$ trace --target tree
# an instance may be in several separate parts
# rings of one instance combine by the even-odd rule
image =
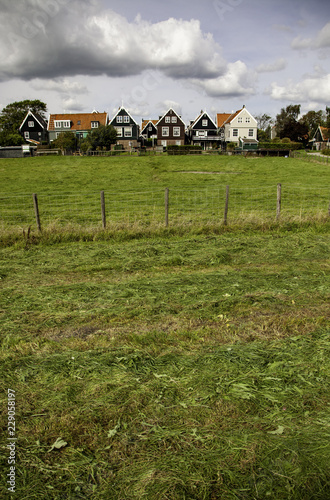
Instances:
[[[254,117],[256,118],[258,124],[257,137],[258,141],[266,141],[270,140],[271,136],[271,127],[274,122],[274,121],[269,114],[264,113]]]
[[[310,111],[304,115],[302,117],[299,121],[301,123],[307,126],[308,127],[309,135],[311,138],[313,136],[318,126],[326,126],[326,119],[325,112],[321,110],[317,111]]]
[[[284,128],[287,128],[287,125],[291,123],[296,122],[300,113],[300,109],[301,105],[290,105],[285,108],[282,108],[280,113],[276,116],[276,125],[277,133],[281,139],[282,138],[286,136],[283,133]]]
[[[271,128],[269,125],[268,128],[265,130],[264,130],[260,128],[257,129],[257,138],[259,142],[265,142],[270,140],[271,136]]]
[[[58,138],[54,140],[52,144],[57,148],[61,149],[63,151],[71,150],[71,151],[76,149],[76,137],[74,133],[70,131],[65,131],[67,132],[61,132],[58,137]]]
[[[255,120],[256,118],[258,124],[258,128],[264,131],[266,131],[274,122],[274,120],[268,114],[264,113],[264,114],[256,116],[255,115]]]
[[[19,146],[23,144],[25,142],[23,138],[20,134],[16,133],[7,133],[1,130],[0,135],[0,145],[3,146]]]
[[[43,102],[39,100],[25,100],[12,103],[8,105],[1,111],[0,118],[0,127],[4,132],[13,133],[18,133],[18,130],[24,118],[29,110],[40,115],[43,119],[47,119],[46,118],[45,114],[47,110],[47,105]]]
[[[110,151],[111,145],[116,143],[117,133],[114,127],[110,125],[105,126],[103,125],[93,130],[88,133],[86,140],[89,143],[92,150],[96,150],[98,148],[105,148]]]
[[[326,121],[325,125],[328,129],[330,132],[330,107],[326,106]]]
[[[307,143],[308,139],[308,126],[302,123],[298,122],[298,117],[300,113],[300,109],[301,105],[290,105],[285,108],[286,109],[282,108],[280,113],[276,117],[276,125],[277,133],[281,139],[288,138],[295,142],[300,142]]]

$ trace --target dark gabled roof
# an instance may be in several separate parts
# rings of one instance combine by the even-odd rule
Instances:
[[[176,116],[177,116],[184,126],[185,126],[185,124],[182,119],[180,115],[177,114],[173,108],[169,108],[166,113],[163,114],[157,122],[156,126],[157,124],[158,126],[158,124],[164,117],[168,115],[171,110]]]
[[[159,120],[153,120],[149,119],[151,120],[142,120],[141,129],[141,134],[143,131],[149,124],[150,123],[156,128],[157,128],[156,125],[158,121]]]
[[[47,123],[45,119],[39,114],[37,113],[33,113],[33,112],[29,110],[25,116],[19,128],[20,131],[22,127],[30,115],[31,116],[39,123],[39,124],[42,128],[47,129]]]
[[[137,125],[138,125],[137,123],[128,111],[122,105],[118,110],[117,112],[109,122],[112,123],[115,119],[121,112],[125,112],[127,116],[129,116],[133,122]]]
[[[201,112],[193,122],[192,124],[187,128],[192,129],[199,120],[205,115],[207,115],[208,118],[214,125],[216,128],[216,125],[212,118],[209,115],[206,111],[201,111]]]
[[[326,127],[319,126],[321,127],[319,127],[323,140],[326,141],[330,139],[330,132],[328,128]]]

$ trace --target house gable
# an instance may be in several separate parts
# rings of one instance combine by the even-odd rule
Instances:
[[[142,136],[148,137],[157,136],[157,125],[156,127],[157,120],[142,120],[141,129],[141,136]]]
[[[328,148],[330,144],[330,130],[326,127],[318,126],[318,127],[314,134],[313,139],[309,142],[312,142],[314,146],[315,145],[317,150]]]
[[[47,140],[47,124],[45,120],[38,114],[31,111],[28,111],[26,115],[19,128],[20,133],[27,142],[31,142],[35,144],[39,144],[43,141]]]
[[[163,146],[172,145],[184,145],[185,141],[185,124],[179,115],[171,108],[158,120],[157,125],[157,138]]]
[[[243,108],[231,114],[227,114],[225,113],[217,115],[217,122],[219,129],[224,135],[224,140],[227,142],[239,142],[239,138],[257,139],[257,122],[255,119],[243,105]]]
[[[126,147],[133,148],[138,147],[139,137],[139,126],[130,114],[124,107],[120,107],[115,115],[109,123],[111,125],[114,127],[117,133],[117,144],[121,144],[125,149]]]
[[[190,126],[189,128],[192,130],[217,130],[217,127],[215,123],[210,117],[207,112],[201,112],[201,113]]]

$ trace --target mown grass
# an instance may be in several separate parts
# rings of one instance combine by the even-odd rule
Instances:
[[[100,190],[105,190],[107,225],[114,230],[120,225],[130,226],[139,224],[145,227],[165,224],[164,190],[169,187],[170,193],[169,222],[171,226],[201,223],[222,224],[224,217],[226,186],[230,185],[229,214],[229,223],[241,223],[247,220],[269,222],[275,220],[277,204],[277,184],[282,183],[282,208],[281,219],[286,220],[305,220],[311,217],[321,218],[327,215],[329,202],[328,176],[328,165],[310,163],[303,158],[252,158],[203,155],[199,157],[193,156],[174,157],[170,156],[150,157],[99,158],[87,157],[26,158],[0,161],[1,188],[0,197],[0,231],[8,231],[15,227],[27,231],[29,226],[34,228],[36,224],[31,193],[37,193],[42,228],[55,230],[75,228],[101,228]]]
[[[238,156],[203,156],[193,156],[123,157],[104,158],[82,157],[41,157],[19,159],[1,160],[0,164],[1,182],[1,194],[43,193],[50,194],[56,192],[98,192],[103,189],[112,192],[123,191],[149,190],[154,187],[162,189],[166,187],[178,189],[210,187],[216,187],[228,184],[235,186],[256,188],[284,183],[282,184],[306,187],[311,186],[327,186],[329,181],[329,170],[328,165],[310,163],[306,158],[246,158]],[[205,175],[197,174],[193,172],[205,172]]]
[[[0,252],[0,296],[2,416],[2,470],[6,471],[6,396],[8,388],[15,389],[17,401],[17,494],[18,498],[117,499],[325,499],[329,497],[329,314],[329,225],[324,223],[218,228],[178,228],[141,231],[51,233],[5,237]],[[64,441],[59,449],[52,448],[58,437]]]

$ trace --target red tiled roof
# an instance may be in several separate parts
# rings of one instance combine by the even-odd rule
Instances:
[[[229,113],[225,113],[217,114],[217,124],[218,128],[224,127],[223,126],[227,123],[229,123],[243,110],[241,109],[233,113],[227,114]]]
[[[49,118],[48,129],[50,131],[55,131],[55,121],[62,120],[71,122],[71,130],[91,130],[91,121],[98,121],[102,125],[107,125],[107,113],[103,113],[93,112],[94,113],[60,114],[51,114]],[[80,124],[77,123],[80,121]]]
[[[146,119],[148,120],[142,120],[141,129],[142,130],[144,129],[149,122],[151,122],[155,125],[157,124],[158,120],[154,120],[148,119],[150,120]]]
[[[220,113],[222,114],[217,114],[217,127],[219,128],[223,126],[227,121],[231,114],[225,113]]]
[[[321,127],[320,128],[323,138],[324,141],[330,139],[330,133],[328,128],[326,127],[319,126]]]

